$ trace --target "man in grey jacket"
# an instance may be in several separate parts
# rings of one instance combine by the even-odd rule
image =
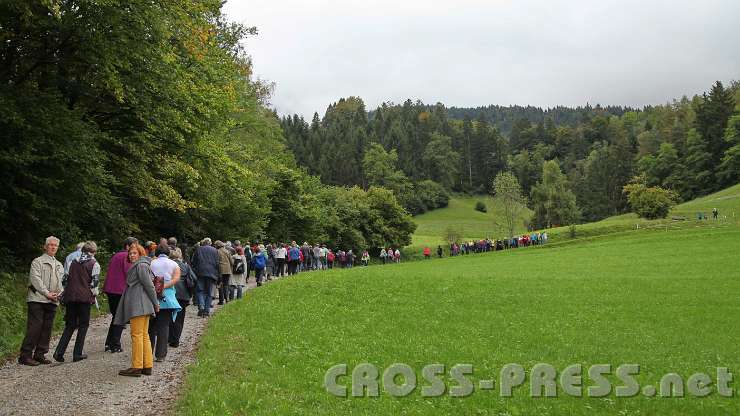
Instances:
[[[211,287],[220,279],[219,260],[219,256],[217,250],[212,246],[212,242],[210,238],[205,238],[196,249],[192,261],[192,265],[197,277],[197,298],[199,311],[197,316],[206,317],[210,314],[211,298]]]
[[[28,309],[26,334],[22,344],[18,362],[23,365],[36,366],[40,364],[49,364],[52,362],[44,357],[49,350],[49,346],[53,324],[58,303],[58,296],[62,289],[62,280],[64,272],[64,266],[55,258],[59,245],[59,239],[52,236],[46,238],[43,254],[32,261],[29,276],[27,302]]]

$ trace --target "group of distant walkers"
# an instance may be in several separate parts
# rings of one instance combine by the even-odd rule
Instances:
[[[546,244],[549,238],[547,232],[518,235],[511,238],[506,238],[493,240],[488,238],[484,239],[467,241],[460,243],[454,242],[449,245],[449,255],[453,256],[504,250],[533,246],[542,245]],[[430,259],[432,254],[430,247],[424,247],[422,254],[425,259]],[[443,257],[444,251],[441,245],[438,245],[436,252],[439,258]]]
[[[713,220],[718,220],[719,218],[719,212],[717,208],[713,208],[712,211],[712,216]],[[708,219],[707,215],[703,212],[698,212],[697,215],[697,220],[706,220]]]
[[[186,308],[192,303],[198,306],[198,316],[208,318],[217,298],[219,305],[241,298],[252,273],[258,287],[265,281],[306,271],[353,267],[357,257],[352,250],[330,250],[323,244],[268,244],[214,241],[207,237],[190,248],[179,246],[176,238],[162,239],[157,243],[150,241],[142,245],[137,238],[127,237],[120,250],[111,257],[102,289],[107,298],[112,317],[106,337],[104,350],[113,353],[122,352],[121,336],[126,324],[130,325],[131,347],[131,367],[119,371],[119,375],[136,377],[152,374],[153,362],[164,362],[169,348],[178,348],[184,326]],[[62,264],[56,257],[60,241],[51,235],[45,241],[43,254],[32,261],[29,276],[27,296],[27,326],[18,361],[22,365],[35,366],[52,363],[47,357],[56,310],[60,304],[64,305],[65,328],[51,356],[56,362],[64,362],[67,348],[73,334],[77,333],[72,353],[72,362],[88,358],[84,352],[85,340],[90,321],[92,304],[98,306],[99,283],[101,267],[95,256],[99,248],[94,241],[81,242]],[[363,265],[368,266],[370,255],[366,249],[359,258]],[[387,249],[391,257],[400,261],[400,251]]]

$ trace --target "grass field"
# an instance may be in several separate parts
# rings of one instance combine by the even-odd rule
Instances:
[[[450,199],[448,207],[434,210],[414,217],[414,221],[417,225],[417,229],[413,236],[412,246],[419,247],[426,245],[433,246],[442,243],[445,230],[449,227],[460,233],[462,238],[477,239],[488,237],[499,238],[506,235],[506,231],[500,224],[501,210],[497,203],[489,196],[458,196]],[[474,210],[475,204],[479,201],[484,202],[488,212],[484,213]],[[525,231],[523,220],[518,232]],[[532,215],[530,211],[525,210],[524,216]]]
[[[352,270],[302,274],[247,293],[245,300],[227,305],[211,322],[199,350],[197,363],[190,368],[178,409],[181,414],[238,414],[377,415],[482,414],[486,415],[593,414],[739,414],[740,400],[712,394],[704,398],[615,397],[613,393],[605,398],[578,398],[565,395],[558,386],[558,398],[530,398],[527,382],[509,398],[499,397],[498,391],[479,391],[478,379],[495,379],[504,363],[519,363],[528,371],[537,363],[549,363],[559,371],[570,365],[640,363],[639,385],[656,385],[664,374],[674,372],[685,378],[698,371],[714,376],[717,366],[740,372],[740,343],[737,336],[740,284],[736,271],[740,265],[740,228],[728,221],[719,226],[663,230],[659,228],[613,234],[576,243]],[[382,392],[379,398],[342,398],[329,395],[322,386],[325,372],[335,364],[346,363],[351,368],[366,361],[382,369],[397,361],[415,368],[420,386],[427,385],[419,373],[426,364],[472,363],[475,392],[466,398],[422,397],[419,388],[406,397],[394,398]],[[592,385],[584,369],[583,386]],[[614,376],[609,377],[614,387],[620,384]],[[349,376],[338,380],[349,387]],[[457,384],[445,377],[448,388]]]
[[[448,207],[439,209],[414,217],[417,229],[413,236],[412,245],[406,249],[408,258],[411,254],[418,254],[424,246],[434,247],[439,244],[444,244],[443,236],[446,228],[450,226],[457,230],[467,239],[500,238],[506,235],[505,230],[499,225],[501,213],[497,205],[491,197],[479,196],[475,197],[452,197]],[[633,230],[637,227],[672,228],[685,228],[701,224],[696,221],[697,213],[702,212],[709,217],[713,208],[718,208],[722,222],[737,223],[740,219],[740,183],[719,192],[677,205],[665,220],[647,220],[638,218],[636,214],[623,214],[592,223],[581,224],[576,227],[576,238],[590,237]],[[547,230],[553,241],[571,240],[569,227],[559,227]],[[484,201],[489,209],[487,213],[481,213],[474,210],[475,203],[480,200]],[[673,217],[684,217],[686,221],[674,221]],[[516,231],[523,234],[526,230],[523,225]],[[527,211],[524,216],[530,216],[531,212]]]

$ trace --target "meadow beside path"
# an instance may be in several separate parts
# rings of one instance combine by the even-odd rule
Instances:
[[[113,354],[103,351],[111,315],[92,320],[87,334],[85,348],[88,359],[73,363],[69,348],[65,362],[33,367],[23,366],[13,360],[0,367],[0,415],[160,415],[173,413],[173,406],[180,392],[187,365],[194,361],[198,343],[209,320],[197,317],[197,307],[192,305],[185,310],[187,314],[179,348],[169,348],[166,362],[154,363],[153,375],[136,378],[119,376],[117,371],[130,367],[130,336],[128,325],[122,336],[123,352]],[[51,350],[47,357],[51,360],[51,353],[56,345],[58,337],[51,341]],[[253,289],[255,285],[252,277],[247,289]]]

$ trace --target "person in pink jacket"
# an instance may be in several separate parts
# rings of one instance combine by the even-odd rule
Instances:
[[[126,275],[132,264],[128,260],[128,251],[131,245],[139,243],[137,239],[133,237],[127,237],[123,244],[123,249],[112,256],[107,272],[104,285],[103,290],[107,297],[112,317],[105,343],[105,351],[109,351],[113,353],[122,351],[121,340],[121,336],[124,326],[116,325],[114,323],[116,311],[122,295],[126,288]]]

